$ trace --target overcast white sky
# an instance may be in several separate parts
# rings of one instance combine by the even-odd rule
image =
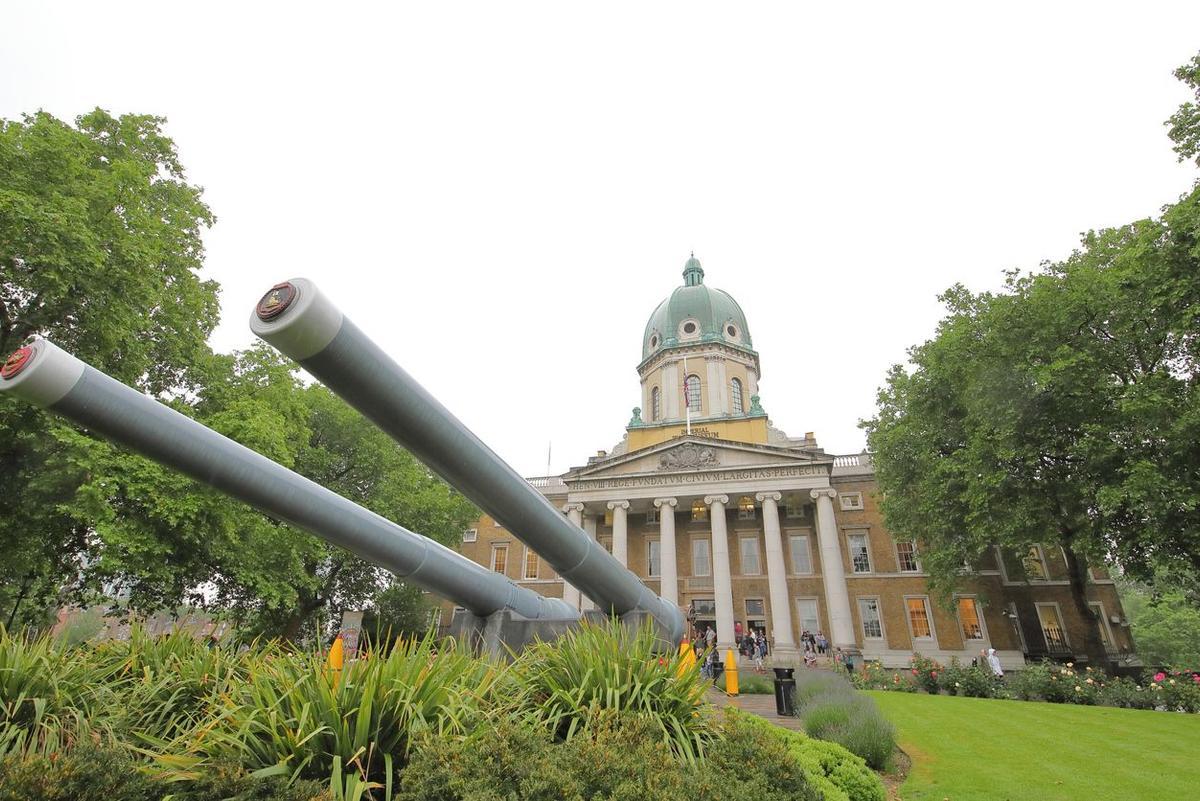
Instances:
[[[43,109],[67,119],[94,107],[165,116],[184,163],[219,219],[208,235],[207,274],[221,282],[223,318],[212,344],[221,351],[249,346],[248,311],[271,283],[297,275],[313,278],[361,326],[505,458],[526,475],[544,474],[548,441],[555,473],[618,441],[640,394],[636,371],[645,319],[675,285],[693,248],[710,282],[740,300],[763,364],[762,401],[774,424],[795,435],[812,430],[827,451],[857,453],[885,370],[931,334],[942,312],[935,295],[958,280],[977,290],[998,286],[1002,270],[1066,257],[1082,231],[1148,217],[1189,188],[1198,171],[1176,162],[1161,122],[1189,95],[1170,73],[1200,49],[1200,2],[1132,4],[870,4],[520,3],[341,4],[12,2],[0,4],[0,118]]]

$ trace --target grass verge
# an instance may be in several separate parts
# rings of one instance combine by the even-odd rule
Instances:
[[[1111,708],[873,691],[869,693],[898,730],[900,747],[912,758],[912,768],[899,796],[906,801],[1017,801],[1024,798],[1045,801],[1127,801],[1194,798],[1200,783],[1200,716]]]

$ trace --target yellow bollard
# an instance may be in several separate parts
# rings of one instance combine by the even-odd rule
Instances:
[[[738,696],[738,678],[737,667],[734,650],[731,648],[727,650],[724,667],[726,686],[726,693],[731,696]]]
[[[677,669],[677,675],[681,676],[685,672],[694,666],[696,662],[696,656],[692,647],[691,643],[685,640],[680,644],[680,651],[681,659]]]
[[[339,675],[342,669],[344,660],[344,648],[343,641],[340,634],[334,641],[329,651],[327,663],[328,667],[335,675]]]

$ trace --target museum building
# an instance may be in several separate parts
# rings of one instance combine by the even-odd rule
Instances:
[[[1062,550],[1038,547],[1025,554],[989,552],[949,603],[930,594],[920,558],[920,532],[890,532],[884,527],[870,454],[829,455],[810,433],[794,438],[773,427],[758,398],[760,363],[744,313],[730,294],[706,285],[701,264],[693,257],[685,265],[682,284],[655,308],[644,329],[640,364],[641,399],[619,444],[562,475],[528,479],[553,504],[663,597],[678,604],[700,627],[712,625],[722,646],[731,646],[742,630],[763,630],[777,660],[795,659],[803,631],[824,633],[833,645],[890,666],[906,666],[914,651],[945,661],[954,656],[968,662],[986,647],[995,647],[1006,668],[1045,656],[1082,658],[1084,622],[1073,606]],[[530,549],[485,515],[463,535],[460,552],[530,588],[588,610],[592,604]],[[1113,658],[1132,655],[1132,638],[1112,579],[1098,569],[1089,588],[1089,603],[1098,614],[1106,647]],[[452,609],[446,604],[442,621],[448,622]]]

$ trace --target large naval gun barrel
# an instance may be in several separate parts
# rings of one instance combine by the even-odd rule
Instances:
[[[545,598],[421,535],[412,532],[291,471],[91,367],[46,340],[36,340],[11,355],[0,372],[0,389],[72,420],[154,460],[337,545],[483,617],[508,608],[529,619],[561,621],[578,619],[578,612],[559,599]]]
[[[657,623],[662,637],[678,643],[684,632],[685,620],[679,608],[659,597],[579,527],[573,525],[540,494],[360,330],[310,280],[298,278],[275,286],[262,297],[249,320],[254,333],[293,359],[416,456],[545,559],[564,578],[610,614],[645,613]]]

